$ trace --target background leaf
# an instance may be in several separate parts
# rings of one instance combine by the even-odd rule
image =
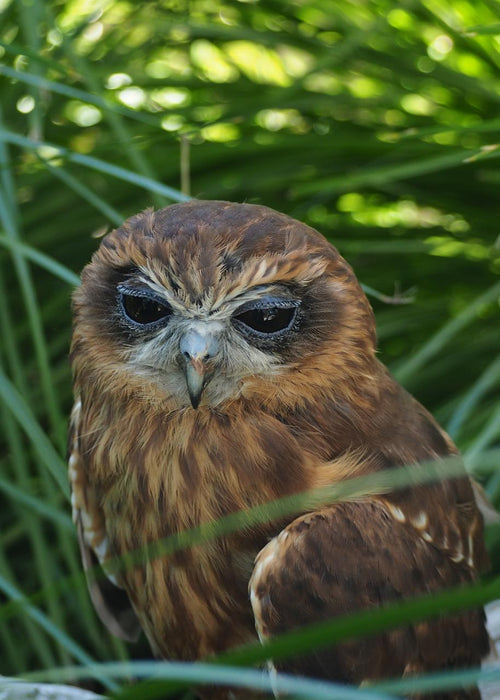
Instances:
[[[412,393],[447,427],[496,506],[500,506],[500,304],[500,230],[498,226],[500,61],[498,4],[489,0],[412,0],[398,5],[382,0],[365,3],[349,0],[236,0],[156,0],[146,3],[67,0],[0,0],[0,490],[5,504],[0,513],[0,577],[6,602],[0,606],[0,673],[14,676],[78,663],[112,661],[148,654],[146,645],[127,648],[104,633],[88,599],[69,516],[64,470],[66,425],[71,405],[71,382],[67,357],[71,327],[70,297],[80,271],[99,243],[94,238],[141,209],[195,197],[263,203],[300,219],[323,232],[350,262],[370,295],[377,317],[380,357]],[[487,532],[494,575],[500,574],[500,527]]]

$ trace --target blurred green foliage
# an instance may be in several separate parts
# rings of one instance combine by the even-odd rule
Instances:
[[[381,358],[449,430],[497,506],[500,502],[500,227],[500,114],[500,3],[494,0],[407,0],[396,5],[386,0],[159,0],[148,2],[90,0],[0,0],[0,483],[4,504],[0,516],[0,587],[9,601],[0,607],[0,673],[13,674],[75,661],[122,658],[128,653],[101,631],[88,602],[68,513],[64,468],[66,420],[71,404],[68,352],[71,286],[98,243],[93,238],[138,210],[191,196],[263,203],[301,219],[324,233],[348,259],[365,285],[403,304],[372,299],[377,318]],[[500,535],[490,536],[492,551],[499,551]],[[73,585],[54,585],[69,576]]]

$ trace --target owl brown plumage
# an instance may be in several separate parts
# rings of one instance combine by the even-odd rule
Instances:
[[[320,233],[286,216],[257,205],[194,201],[136,215],[105,237],[84,273],[74,299],[75,325],[71,352],[76,400],[72,416],[70,467],[74,511],[84,563],[90,575],[94,558],[106,568],[106,560],[233,512],[349,478],[456,453],[456,449],[426,410],[399,386],[377,359],[373,312],[350,267]],[[98,612],[112,632],[131,640],[142,626],[156,655],[169,659],[199,659],[259,637],[263,639],[301,625],[475,580],[487,563],[482,534],[483,525],[467,475],[459,478],[324,506],[286,522],[256,526],[165,557],[152,557],[103,579],[91,576],[90,591]],[[366,680],[478,664],[489,648],[482,611],[473,611],[338,645],[280,665],[286,670],[358,684]],[[477,698],[475,690],[434,697]],[[110,594],[107,588],[122,589],[122,597]]]

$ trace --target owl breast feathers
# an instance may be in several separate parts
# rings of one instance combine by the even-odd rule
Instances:
[[[70,466],[74,515],[93,602],[111,632],[132,640],[142,627],[155,654],[166,659],[196,660],[258,638],[265,639],[300,626],[473,581],[487,565],[482,522],[467,475],[308,509],[292,517],[250,527],[165,556],[147,555],[147,546],[173,534],[284,496],[334,484],[350,478],[456,454],[456,448],[426,410],[399,385],[377,359],[373,313],[349,265],[318,231],[263,206],[209,201],[193,201],[139,214],[105,237],[84,273],[74,299],[74,330],[71,353],[76,397],[71,423]],[[474,610],[322,649],[280,664],[279,669],[356,684],[385,677],[478,664],[489,648],[482,611]],[[113,557],[143,550],[128,567],[110,570]],[[446,699],[479,697],[476,690],[432,696]],[[205,689],[203,697],[226,698],[226,691]],[[107,576],[95,576],[95,561],[101,564]]]

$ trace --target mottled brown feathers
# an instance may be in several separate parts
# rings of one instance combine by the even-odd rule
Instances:
[[[121,572],[110,568],[111,559],[223,516],[285,496],[386,469],[456,454],[456,448],[423,407],[400,387],[376,358],[373,312],[350,267],[318,232],[282,214],[254,205],[194,201],[136,215],[106,237],[82,274],[82,285],[74,297],[74,329],[71,353],[76,401],[71,423],[70,478],[84,564],[89,572],[92,599],[103,620],[114,633],[131,639],[140,623],[157,656],[195,660],[255,639],[264,638],[311,622],[475,580],[487,564],[480,516],[468,477],[331,504],[287,520],[256,526],[165,556],[146,556]],[[488,649],[482,612],[473,611],[350,642],[281,664],[287,670],[355,683],[377,678],[477,664]],[[107,573],[106,585],[90,572],[96,558]],[[125,597],[117,606],[107,586],[119,586]],[[441,698],[476,698],[475,691],[462,695],[444,694]],[[226,698],[226,691],[206,691],[206,697]]]
[[[258,556],[250,587],[260,637],[264,639],[295,627],[391,602],[401,601],[413,596],[436,591],[447,585],[457,585],[470,581],[470,568],[463,559],[457,566],[447,555],[443,556],[442,541],[436,538],[431,548],[423,537],[424,517],[417,520],[395,518],[390,505],[381,499],[367,503],[344,503],[297,518],[263,549]],[[296,672],[329,677],[355,684],[385,676],[400,676],[447,667],[473,666],[487,649],[481,614],[469,612],[445,620],[439,619],[389,631],[374,638],[340,644],[333,649],[321,650],[294,660],[293,667]],[[477,648],[470,643],[474,638],[478,643]]]

